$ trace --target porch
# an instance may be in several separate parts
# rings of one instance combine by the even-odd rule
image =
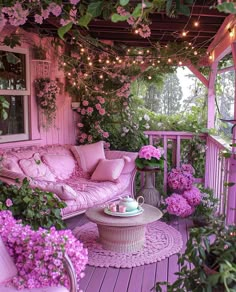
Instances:
[[[148,292],[155,287],[155,283],[158,282],[167,281],[171,283],[177,279],[175,272],[179,272],[179,266],[177,262],[178,256],[175,254],[159,262],[154,262],[154,263],[131,268],[113,268],[95,267],[87,265],[85,271],[85,277],[80,282],[80,289],[85,292]],[[174,222],[170,222],[170,225],[177,229],[181,233],[183,241],[182,253],[185,249],[185,245],[187,241],[189,229],[193,226],[192,221],[186,218],[187,219],[180,219]],[[84,224],[88,223],[88,219],[85,218],[85,215],[81,215],[67,220],[66,221],[68,228],[73,229]],[[163,292],[165,291],[163,287]]]

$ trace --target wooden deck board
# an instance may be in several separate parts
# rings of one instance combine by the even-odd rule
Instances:
[[[133,268],[132,267],[132,271],[128,288],[127,292],[141,292],[142,290],[142,283],[144,270],[144,266],[145,265]]]
[[[100,292],[104,292],[113,291],[115,287],[116,282],[119,274],[119,269],[117,268],[108,268],[103,282],[101,287]]]
[[[159,262],[130,269],[126,268],[116,269],[118,268],[103,268],[87,266],[85,272],[85,277],[81,280],[79,289],[85,292],[150,292],[155,285],[156,282],[168,281],[173,282],[176,278],[175,272],[179,270],[179,267],[177,263],[178,255],[174,255]],[[191,220],[187,219],[179,219],[179,225],[173,225],[173,227],[179,230],[182,235],[183,241],[182,253],[184,251],[186,242],[188,238],[188,230],[192,225]],[[72,229],[76,227],[85,224],[87,221],[84,215],[79,215],[79,216],[66,220],[67,226]],[[166,292],[165,286],[162,292]]]

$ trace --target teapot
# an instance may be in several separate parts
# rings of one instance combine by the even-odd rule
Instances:
[[[133,198],[129,196],[126,196],[122,198],[119,203],[120,206],[124,206],[126,207],[126,211],[128,212],[136,210],[138,208],[139,204],[140,206],[143,205],[144,201],[144,197],[140,196],[136,198],[138,199],[136,200]],[[139,201],[142,200],[142,201],[140,204]]]

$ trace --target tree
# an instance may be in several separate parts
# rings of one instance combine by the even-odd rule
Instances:
[[[180,111],[181,106],[181,102],[183,95],[179,80],[176,73],[172,73],[174,74],[170,74],[166,75],[166,80],[165,80],[163,89],[161,93],[160,97],[162,104],[162,113],[169,116]]]

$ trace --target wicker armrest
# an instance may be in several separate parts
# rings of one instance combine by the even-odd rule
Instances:
[[[70,285],[70,292],[77,292],[77,282],[75,270],[71,261],[68,255],[66,253],[64,256],[64,261],[65,267],[69,277]]]

